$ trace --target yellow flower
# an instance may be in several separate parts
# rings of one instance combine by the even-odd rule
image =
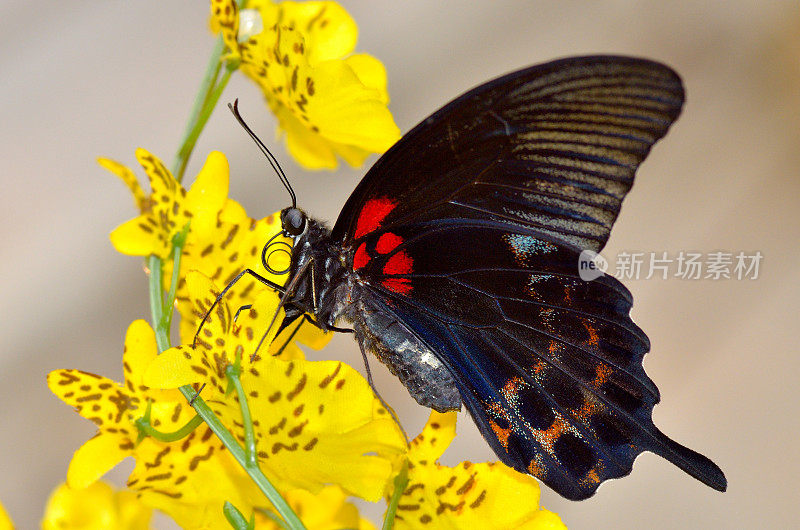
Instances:
[[[96,482],[87,488],[73,489],[65,484],[60,485],[52,494],[48,502],[42,525],[43,530],[62,530],[66,529],[95,530],[115,529],[124,530],[145,530],[149,528],[152,510],[141,503],[134,492],[125,490],[115,491],[108,483]]]
[[[13,530],[14,526],[12,521],[10,517],[1,502],[0,504],[0,530]]]
[[[319,493],[315,495],[305,490],[298,489],[287,492],[284,497],[292,508],[295,513],[300,515],[305,527],[309,530],[338,530],[343,529],[374,530],[374,526],[367,520],[360,517],[356,506],[348,502],[346,494],[337,486],[326,486]],[[267,517],[256,511],[256,528],[267,530],[279,530],[282,528]]]
[[[218,214],[225,204],[228,192],[229,172],[227,160],[223,154],[215,151],[210,153],[196,180],[188,192],[176,181],[170,172],[158,158],[143,149],[137,149],[136,156],[149,178],[152,192],[148,197],[130,169],[114,161],[103,158],[98,159],[99,164],[120,177],[133,193],[135,203],[142,214],[118,227],[110,235],[112,243],[119,252],[130,255],[145,256],[152,254],[164,258],[168,256],[172,247],[172,238],[190,222],[192,231],[202,233],[210,230],[216,224]]]
[[[252,506],[266,501],[261,493],[206,425],[202,424],[183,439],[173,442],[162,442],[150,437],[144,438],[137,446],[138,430],[135,421],[144,416],[149,402],[151,425],[162,432],[174,432],[196,415],[178,390],[155,390],[144,385],[143,376],[145,369],[158,356],[154,333],[146,322],[139,320],[130,325],[126,338],[123,359],[125,384],[121,385],[107,378],[74,370],[57,370],[48,376],[48,385],[54,393],[100,427],[98,433],[77,450],[68,468],[67,483],[74,488],[87,487],[127,456],[136,458],[136,467],[129,477],[128,486],[138,493],[143,503],[168,513],[182,526],[196,528],[214,528],[227,526],[221,509],[226,499],[238,506]]]
[[[250,358],[277,309],[277,294],[267,291],[258,297],[250,310],[241,313],[236,323],[232,322],[233,309],[224,300],[204,326],[196,349],[186,346],[173,348],[161,354],[151,365],[146,374],[146,384],[153,387],[170,388],[188,384],[208,383],[202,395],[218,416],[240,440],[244,439],[240,407],[235,395],[225,395],[226,385],[225,368],[239,356],[241,360],[241,379],[253,418],[259,461],[266,476],[281,490],[301,488],[316,494],[325,484],[339,484],[347,493],[372,501],[378,500],[383,494],[392,472],[392,461],[405,451],[405,442],[395,423],[373,394],[366,380],[352,368],[340,362],[330,361],[281,360],[261,352],[253,363]],[[190,274],[187,280],[189,291],[202,313],[210,304],[216,291],[208,279],[199,274]],[[264,341],[266,347],[274,337],[276,325]],[[276,319],[279,323],[283,314],[281,309]]]
[[[452,468],[436,463],[455,436],[456,412],[443,414],[433,411],[422,433],[412,442],[408,453],[409,481],[399,502],[394,529],[398,530],[430,528],[445,529],[476,528],[537,529],[555,530],[566,528],[555,513],[538,508],[540,489],[535,479],[517,472],[500,463],[476,463],[464,462]]]
[[[369,153],[382,153],[399,139],[400,133],[387,107],[388,100],[386,71],[380,61],[366,54],[352,54],[357,40],[357,26],[347,12],[338,4],[332,1],[284,2],[277,4],[267,0],[250,0],[238,12],[235,0],[211,0],[212,28],[220,31],[229,50],[228,60],[241,60],[240,69],[260,87],[270,108],[278,118],[280,128],[286,133],[288,150],[301,165],[312,169],[337,167],[337,155],[353,166],[361,166]]]
[[[126,335],[123,362],[125,384],[121,384],[104,377],[73,369],[55,370],[48,375],[48,386],[61,400],[74,407],[79,414],[98,425],[98,433],[82,445],[74,454],[67,473],[67,483],[73,488],[86,488],[126,457],[155,454],[163,450],[165,444],[148,437],[136,446],[139,433],[135,421],[144,416],[149,403],[151,411],[151,424],[163,432],[171,432],[180,428],[195,415],[183,396],[176,390],[165,391],[149,389],[142,382],[144,370],[157,355],[157,350],[154,332],[144,320],[137,320],[131,324]]]

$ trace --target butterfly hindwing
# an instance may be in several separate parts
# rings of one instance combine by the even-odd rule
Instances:
[[[412,227],[395,235],[399,244],[390,250],[387,245],[371,242],[389,239],[384,232],[364,239],[369,259],[359,273],[367,279],[374,297],[434,352],[453,374],[465,404],[500,458],[519,471],[533,473],[568,498],[583,498],[592,494],[601,480],[629,473],[634,457],[644,450],[665,453],[650,415],[659,398],[657,389],[642,369],[642,358],[650,347],[646,335],[629,319],[630,293],[616,280],[607,276],[588,283],[578,278],[576,252],[495,227],[453,225],[415,235]],[[406,273],[388,267],[398,255],[410,267]]]
[[[601,481],[629,474],[635,457],[644,450],[660,454],[699,479],[719,489],[725,481],[720,470],[706,458],[675,443],[660,432],[652,422],[652,409],[659,399],[658,390],[642,369],[642,358],[650,347],[646,335],[630,320],[631,295],[616,279],[604,276],[588,283],[577,276],[577,253],[542,241],[529,241],[524,255],[506,242],[513,236],[518,246],[523,235],[484,227],[454,227],[412,236],[386,254],[373,253],[362,274],[370,278],[370,297],[433,351],[452,373],[463,400],[486,439],[504,462],[522,472],[532,473],[568,499],[581,499],[592,495]],[[388,276],[379,272],[401,252],[412,266],[411,273]]]

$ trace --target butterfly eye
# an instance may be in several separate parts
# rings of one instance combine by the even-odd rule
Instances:
[[[283,231],[289,236],[297,236],[303,233],[306,227],[306,214],[299,209],[292,207],[282,210],[281,217]]]

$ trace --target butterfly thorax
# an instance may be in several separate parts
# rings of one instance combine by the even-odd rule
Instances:
[[[333,244],[330,230],[322,223],[309,218],[307,229],[296,239],[292,254],[292,262],[289,274],[290,282],[299,275],[297,284],[287,307],[298,307],[314,314],[315,322],[321,329],[329,331],[345,309],[340,301],[341,295],[347,295],[351,285],[347,278],[346,263],[342,249]]]
[[[367,280],[360,277],[353,267],[353,250],[333,241],[330,230],[320,222],[309,219],[307,230],[295,241],[289,278],[293,278],[307,267],[299,279],[292,303],[287,304],[287,316],[301,307],[313,311],[316,324],[323,330],[351,327],[362,351],[372,353],[398,377],[419,404],[441,411],[461,409],[461,400],[456,383],[446,367],[430,348],[404,325],[392,312],[390,308],[370,291]]]

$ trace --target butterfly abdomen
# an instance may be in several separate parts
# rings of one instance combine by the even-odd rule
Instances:
[[[348,317],[352,322],[355,333],[355,337],[363,351],[372,353],[395,374],[419,404],[442,412],[461,409],[461,399],[457,385],[449,371],[432,350],[428,347],[385,307],[370,298],[369,293],[365,292],[354,298],[357,302],[350,306],[351,311]],[[363,287],[355,286],[355,290],[363,290]]]

